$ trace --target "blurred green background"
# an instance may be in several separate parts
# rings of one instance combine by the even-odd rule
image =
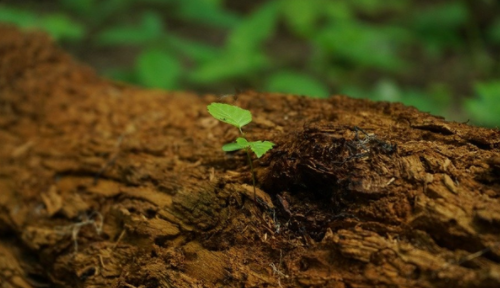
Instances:
[[[32,0],[3,1],[0,5],[0,22],[13,23],[26,29],[41,29],[46,31],[77,58],[93,66],[102,74],[117,80],[155,88],[229,94],[238,89],[284,92],[323,98],[333,94],[346,94],[352,97],[401,102],[449,119],[500,128],[500,1],[492,0],[287,0],[233,1],[225,0]]]

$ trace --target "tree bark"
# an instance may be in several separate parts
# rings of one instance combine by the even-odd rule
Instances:
[[[451,122],[396,103],[374,102],[337,96],[322,100],[279,94],[241,92],[233,97],[199,96],[190,93],[147,90],[102,79],[91,69],[75,61],[42,34],[22,32],[10,27],[0,27],[0,242],[0,287],[416,287],[500,287],[500,131]],[[220,147],[238,137],[238,130],[210,117],[205,107],[213,101],[230,103],[252,111],[254,118],[245,131],[250,140],[269,140],[277,145],[262,158],[253,160],[257,181],[257,196],[254,202],[251,174],[244,152],[224,153]]]

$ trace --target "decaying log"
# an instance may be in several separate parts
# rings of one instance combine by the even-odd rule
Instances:
[[[450,122],[399,104],[377,103],[340,96],[319,100],[287,95],[247,92],[221,99],[214,95],[199,96],[187,93],[145,90],[102,79],[89,68],[73,60],[43,35],[0,27],[0,244],[0,287],[394,287],[500,287],[500,131]],[[245,129],[251,140],[270,140],[277,144],[268,154],[254,162],[259,185],[257,202],[253,198],[251,175],[243,152],[226,154],[219,148],[237,137],[235,129],[210,118],[205,106],[213,101],[226,101],[252,111],[255,120]]]

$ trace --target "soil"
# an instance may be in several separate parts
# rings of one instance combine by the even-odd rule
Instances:
[[[141,89],[100,78],[92,69],[74,60],[42,34],[22,33],[11,27],[0,27],[0,274],[1,287],[463,287],[500,287],[500,131],[450,122],[403,105],[334,96],[327,100],[245,91],[229,97]],[[237,130],[210,117],[205,107],[213,101],[234,104],[251,111],[255,118],[245,129],[249,140],[268,140],[276,143],[275,148],[253,163],[257,177],[257,189],[254,196],[251,174],[244,152],[224,153],[220,147],[238,137]]]

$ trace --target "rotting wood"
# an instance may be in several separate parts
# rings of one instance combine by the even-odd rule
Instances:
[[[268,139],[278,144],[269,154],[255,162],[262,203],[255,205],[245,188],[251,181],[244,153],[223,154],[219,146],[234,140],[237,134],[225,126],[211,122],[205,106],[220,97],[144,90],[101,79],[89,68],[74,61],[44,36],[36,33],[21,33],[10,27],[0,27],[0,222],[0,279],[5,287],[39,287],[43,285],[66,287],[439,287],[500,287],[500,131],[445,121],[400,104],[378,103],[338,96],[325,100],[242,91],[235,103],[258,116],[251,129],[255,139]],[[100,235],[92,225],[82,226],[78,234],[78,251],[71,236],[57,233],[57,227],[73,225],[91,213],[100,213],[104,221]]]

